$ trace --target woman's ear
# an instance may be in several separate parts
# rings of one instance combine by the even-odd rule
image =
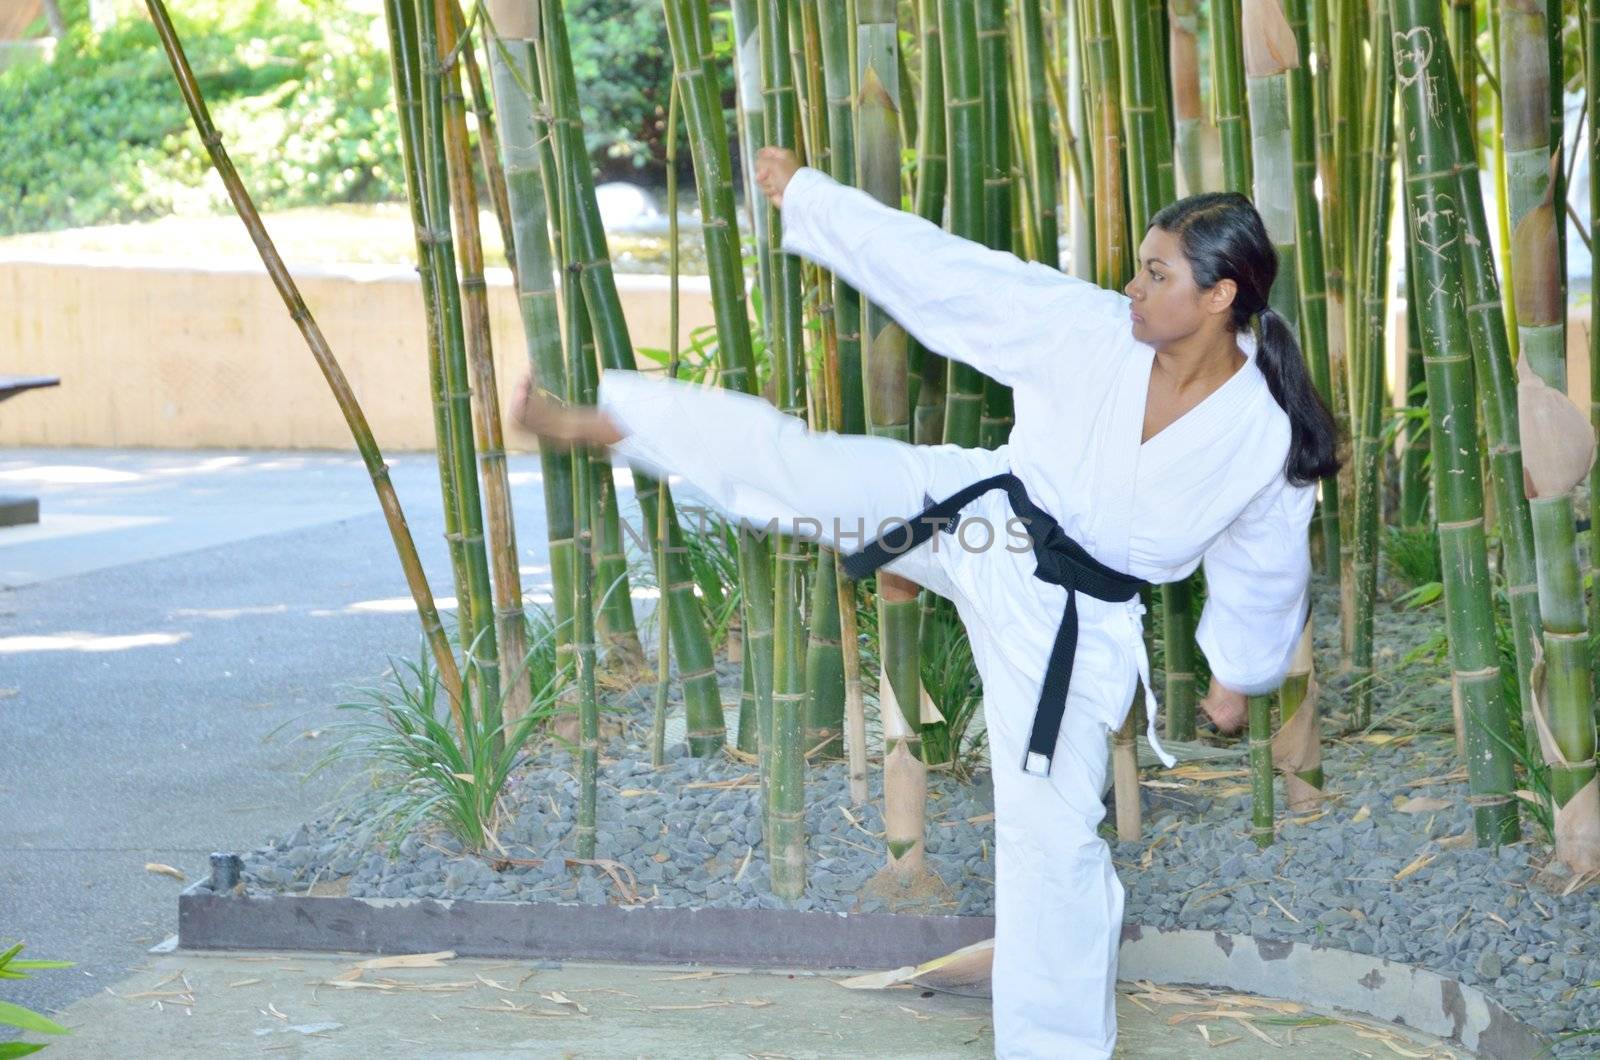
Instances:
[[[1224,278],[1217,281],[1209,290],[1206,295],[1206,310],[1212,314],[1229,312],[1237,294],[1237,282],[1230,278]]]

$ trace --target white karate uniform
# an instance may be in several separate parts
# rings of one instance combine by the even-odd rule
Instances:
[[[807,166],[794,175],[782,199],[783,247],[831,270],[885,310],[924,345],[1013,387],[1015,424],[1008,443],[992,451],[814,431],[757,397],[624,371],[606,370],[599,381],[599,403],[627,435],[614,451],[644,471],[682,476],[728,514],[853,552],[887,528],[976,480],[1011,470],[1031,496],[1101,563],[1156,584],[1182,579],[1204,562],[1209,594],[1196,636],[1218,681],[1236,690],[1261,694],[1281,683],[1305,621],[1310,571],[1307,533],[1315,487],[1291,487],[1283,476],[1291,428],[1254,361],[1254,338],[1239,335],[1248,362],[1201,403],[1145,443],[1140,441],[1154,349],[1132,338],[1127,297],[950,234]],[[1067,590],[1034,577],[1035,557],[1021,536],[1007,536],[1010,501],[996,489],[963,508],[958,536],[941,533],[884,567],[953,600],[967,629],[982,682],[996,806],[996,924],[992,989],[997,1057],[1109,1057],[1115,1041],[1114,988],[1124,895],[1100,835],[1108,733],[1122,725],[1138,684],[1144,683],[1151,745],[1172,766],[1158,742],[1139,600],[1110,604],[1078,592],[1080,631],[1066,711],[1049,776],[1025,774],[1021,766],[1050,651],[1064,611]]]

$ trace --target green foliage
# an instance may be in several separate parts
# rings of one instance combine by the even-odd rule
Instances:
[[[512,771],[522,762],[524,745],[537,727],[554,715],[565,682],[556,663],[557,626],[542,610],[530,617],[528,653],[511,683],[532,688],[532,700],[524,717],[496,725],[487,719],[503,717],[505,711],[474,700],[481,690],[470,655],[463,671],[462,709],[465,719],[465,734],[457,734],[447,697],[441,695],[439,675],[425,651],[419,662],[396,665],[387,687],[362,689],[363,698],[337,705],[357,716],[355,721],[338,723],[334,745],[316,764],[313,773],[351,757],[370,764],[379,794],[365,821],[374,830],[388,830],[395,844],[426,821],[437,822],[472,851],[493,846],[502,792]]]
[[[404,195],[382,23],[333,0],[227,2],[198,0],[174,6],[170,13],[225,145],[261,209],[346,201],[379,201]],[[7,149],[0,153],[0,234],[136,220],[175,211],[223,208],[227,200],[192,126],[154,28],[145,18],[127,18],[100,35],[90,30],[84,0],[66,0],[69,31],[53,62],[0,71],[0,128],[6,129]]]
[[[0,1026],[16,1027],[25,1032],[58,1035],[69,1034],[68,1029],[45,1017],[19,1005],[0,1000]],[[72,966],[71,962],[18,959],[24,944],[19,942],[0,953],[0,980],[28,978],[28,970],[64,968]],[[46,1045],[12,1041],[0,1042],[0,1059],[30,1055],[44,1049]]]
[[[1392,574],[1397,580],[1412,589],[1442,582],[1442,570],[1437,531],[1433,526],[1399,527],[1384,527],[1385,540],[1382,551]]]
[[[949,763],[969,773],[986,743],[986,731],[970,731],[982,705],[982,685],[967,633],[953,604],[945,598],[935,596],[933,610],[925,611],[920,630],[920,671],[923,685],[946,721],[923,725],[924,754],[929,764]]]
[[[665,161],[665,122],[672,75],[672,62],[660,0],[571,0],[565,6],[574,68],[583,114],[586,147],[597,160],[615,159],[625,171],[660,167]]]
[[[721,644],[727,637],[730,626],[738,614],[742,598],[742,583],[739,577],[738,529],[718,513],[701,507],[688,510],[681,503],[678,508],[684,550],[698,590],[695,599],[700,606],[702,622],[707,626],[711,644]]]

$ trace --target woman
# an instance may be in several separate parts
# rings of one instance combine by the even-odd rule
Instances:
[[[817,432],[753,396],[616,370],[603,372],[596,409],[563,408],[524,385],[516,398],[521,423],[553,442],[608,445],[649,473],[678,473],[731,514],[757,522],[811,520],[813,538],[851,554],[853,576],[882,564],[881,591],[907,593],[920,584],[953,600],[968,632],[982,680],[996,807],[996,921],[992,989],[997,1056],[1108,1057],[1115,1041],[1114,987],[1124,894],[1097,826],[1102,818],[1107,734],[1122,725],[1138,684],[1144,684],[1151,746],[1171,766],[1157,738],[1137,587],[1182,579],[1204,562],[1209,593],[1196,636],[1215,677],[1202,706],[1222,730],[1240,726],[1247,696],[1281,684],[1308,615],[1308,532],[1316,481],[1337,470],[1333,420],[1313,388],[1292,333],[1266,303],[1278,262],[1259,215],[1241,194],[1207,194],[1174,202],[1154,216],[1139,248],[1139,270],[1122,295],[958,237],[804,166],[785,149],[758,154],[757,181],[782,214],[783,248],[832,270],[932,350],[966,363],[1013,389],[1015,424],[1008,443],[991,451]],[[954,507],[961,517],[954,539],[927,530]],[[887,534],[887,548],[860,547],[906,519],[919,535]]]

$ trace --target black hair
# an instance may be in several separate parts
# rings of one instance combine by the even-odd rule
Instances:
[[[1231,191],[1196,194],[1173,202],[1156,213],[1147,224],[1176,235],[1199,288],[1208,289],[1224,278],[1234,280],[1237,290],[1231,309],[1230,329],[1236,333],[1250,327],[1254,317],[1258,329],[1256,363],[1275,399],[1291,420],[1291,441],[1285,469],[1288,481],[1300,487],[1337,473],[1340,466],[1337,429],[1333,416],[1310,378],[1301,348],[1287,322],[1267,304],[1278,269],[1278,256],[1255,205],[1243,194]]]

